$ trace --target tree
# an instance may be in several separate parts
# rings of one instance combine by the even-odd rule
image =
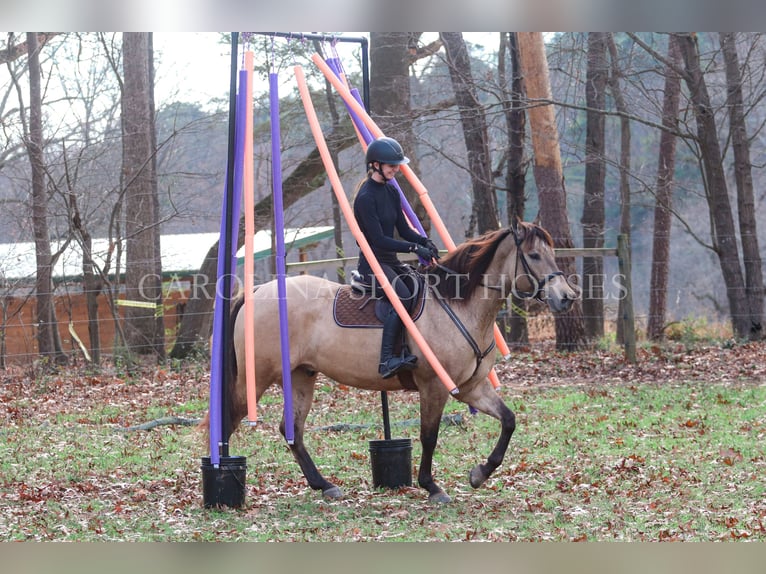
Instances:
[[[54,306],[52,272],[53,262],[48,225],[48,202],[45,181],[45,163],[43,149],[44,142],[42,120],[41,74],[37,33],[31,32],[26,34],[29,58],[30,96],[29,125],[26,144],[32,171],[32,218],[35,246],[37,275],[35,289],[37,305],[37,332],[38,352],[44,357],[51,357],[58,363],[66,363],[66,357],[61,348]]]
[[[620,116],[620,232],[625,243],[628,258],[632,258],[631,224],[632,202],[630,184],[631,162],[631,126],[628,109],[620,82],[623,75],[619,63],[617,50],[612,33],[607,33],[607,44],[611,59],[611,73],[609,77],[610,89],[615,101],[615,106]],[[628,293],[626,288],[624,297],[620,297],[618,304],[618,317],[616,339],[618,343],[623,344],[628,334],[624,332],[626,321],[622,320],[626,315],[627,296],[631,298],[630,304],[632,307],[632,293]],[[623,287],[630,283],[628,277],[620,277]],[[629,264],[626,269],[632,269]],[[635,332],[631,336],[635,336]]]
[[[739,257],[736,232],[722,160],[722,158],[714,112],[701,66],[697,37],[694,33],[679,34],[679,44],[684,63],[684,79],[689,91],[697,126],[697,145],[699,146],[712,226],[714,249],[718,257],[726,289],[733,330],[736,337],[744,339],[751,335],[753,325],[751,321]]]
[[[538,192],[542,225],[552,234],[556,248],[573,248],[566,207],[566,198],[557,130],[555,121],[545,48],[541,33],[518,32],[520,57],[526,88],[529,121],[534,153],[534,165],[533,170]],[[567,313],[558,315],[555,320],[557,348],[574,351],[585,345],[581,303],[577,301]],[[570,257],[561,257],[557,260],[561,269],[569,279],[577,274],[574,259]]]
[[[602,248],[604,244],[605,212],[605,180],[606,172],[605,149],[605,118],[604,114],[608,73],[607,58],[607,34],[602,32],[590,32],[588,36],[586,87],[587,124],[586,129],[584,199],[582,219],[583,248]],[[602,257],[583,257],[583,277],[586,293],[582,302],[585,336],[591,340],[598,340],[604,336],[604,266]]]
[[[670,262],[670,236],[672,216],[672,191],[675,165],[676,147],[676,134],[681,88],[681,78],[673,69],[679,67],[681,58],[676,35],[670,35],[668,39],[667,60],[673,64],[665,68],[665,82],[662,115],[662,124],[667,128],[660,133],[659,152],[655,197],[652,260],[650,283],[650,297],[647,330],[647,337],[657,342],[663,338],[666,319],[666,306],[668,279]]]
[[[123,161],[122,173],[125,198],[126,267],[125,279],[126,287],[125,334],[129,349],[140,354],[154,353],[159,357],[164,357],[164,333],[157,333],[157,315],[162,312],[162,288],[159,246],[159,217],[157,211],[157,187],[154,158],[155,148],[151,68],[150,63],[151,54],[150,33],[124,33],[123,38],[123,65],[124,77],[122,101]]]
[[[470,177],[472,182],[473,210],[472,221],[475,220],[479,234],[500,228],[497,212],[497,200],[493,183],[487,123],[483,107],[479,100],[475,84],[472,76],[468,54],[461,32],[441,32],[440,36],[445,47],[450,76],[460,114],[466,149]],[[467,235],[471,236],[473,225],[470,225]]]
[[[740,239],[742,244],[746,295],[750,319],[749,338],[754,340],[763,337],[762,326],[764,290],[761,258],[758,242],[750,147],[745,120],[745,116],[740,69],[735,33],[720,33],[719,37],[725,63],[730,129],[734,159],[734,169],[737,192],[737,209],[739,221]]]
[[[409,70],[414,58],[415,47],[419,34],[404,32],[371,32],[370,37],[370,114],[384,133],[400,142],[410,160],[410,166],[416,174],[419,170],[415,143],[416,139],[412,129],[413,120]],[[425,210],[417,194],[405,178],[398,178],[398,182],[405,196],[428,233],[430,226]]]
[[[507,225],[512,225],[515,220],[524,218],[525,206],[525,185],[528,162],[525,152],[526,128],[526,117],[522,101],[525,93],[523,77],[520,67],[517,34],[502,31],[498,56],[498,73],[501,89],[503,110],[508,138],[508,149],[506,153],[505,180],[507,204]],[[510,331],[507,335],[508,341],[518,344],[525,344],[529,342],[528,327],[526,319],[527,301],[512,293],[510,298],[509,323]],[[506,52],[510,57],[511,79],[509,91],[506,67]]]

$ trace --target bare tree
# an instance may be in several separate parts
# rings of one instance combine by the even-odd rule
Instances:
[[[605,181],[606,171],[605,148],[605,118],[604,114],[608,73],[607,58],[607,34],[602,32],[590,32],[588,36],[586,87],[587,124],[586,129],[584,198],[582,220],[583,248],[602,248],[604,244],[605,214]],[[603,257],[583,257],[584,296],[582,301],[585,336],[591,340],[598,340],[604,336],[604,288],[603,284],[604,272]]]
[[[724,59],[726,73],[730,130],[734,159],[734,171],[737,190],[737,208],[744,266],[746,295],[750,319],[749,338],[753,340],[763,338],[762,324],[764,291],[762,265],[758,242],[750,149],[745,119],[745,114],[742,90],[742,79],[737,51],[737,35],[733,33],[720,33],[719,37]]]
[[[124,33],[123,38],[123,59],[124,81],[122,99],[123,159],[123,185],[125,190],[126,278],[125,334],[129,348],[141,354],[153,353],[164,357],[164,338],[157,334],[157,313],[162,311],[162,276],[157,272],[160,255],[158,248],[159,218],[157,211],[157,195],[154,153],[153,117],[151,72],[149,61],[151,53],[149,33]]]
[[[513,32],[501,32],[498,59],[498,73],[501,89],[503,110],[508,138],[507,160],[505,173],[508,225],[512,225],[515,220],[524,218],[525,204],[525,185],[528,162],[525,151],[526,131],[526,117],[523,101],[525,91],[523,77],[520,67],[517,34]],[[526,319],[527,309],[527,301],[512,293],[510,300],[509,321],[510,332],[506,335],[509,341],[518,344],[527,344],[529,340],[528,327]],[[511,72],[510,91],[506,61],[506,53],[510,56]]]
[[[499,228],[497,209],[497,200],[493,183],[487,123],[483,107],[479,99],[471,71],[469,58],[465,42],[460,32],[441,32],[440,36],[445,47],[450,75],[459,111],[467,153],[469,173],[472,182],[473,214],[479,234]],[[473,234],[470,226],[467,235]]]
[[[631,125],[628,108],[621,84],[623,75],[619,62],[617,50],[612,33],[607,33],[607,44],[611,59],[611,73],[609,77],[610,89],[615,101],[615,106],[620,117],[620,233],[623,237],[629,260],[632,252],[631,228],[632,198],[630,184],[631,162]],[[618,304],[618,315],[616,339],[618,343],[623,344],[627,335],[624,331],[626,323],[623,319],[627,314],[626,304],[632,305],[632,293],[628,293],[626,288],[626,296],[631,298],[630,304],[625,297],[620,297]],[[623,287],[629,283],[630,278],[620,277]],[[633,266],[628,266],[629,270]]]
[[[541,222],[552,235],[556,247],[563,248],[573,247],[566,206],[566,194],[554,110],[550,102],[552,98],[544,41],[541,33],[518,32],[520,57],[526,88],[530,128],[534,153],[534,175],[538,190]],[[569,312],[557,316],[555,321],[557,348],[574,351],[582,347],[585,343],[581,304],[578,300]],[[575,259],[561,256],[558,260],[559,267],[568,278],[576,275]]]
[[[416,139],[412,129],[413,117],[411,105],[410,71],[419,34],[406,32],[371,32],[370,37],[370,65],[372,72],[370,80],[370,114],[384,133],[400,142],[410,160],[410,166],[414,172],[418,172],[418,158],[415,146]],[[430,222],[417,194],[406,179],[401,178],[397,180],[408,201],[427,232],[430,228]]]
[[[45,163],[43,149],[44,144],[42,122],[41,74],[37,33],[31,32],[26,34],[29,58],[30,97],[29,124],[26,144],[31,166],[32,178],[32,219],[35,244],[37,275],[35,290],[37,305],[37,332],[38,352],[44,357],[52,358],[58,363],[66,362],[66,355],[62,352],[55,313],[52,276],[53,258],[51,250],[48,223],[48,200],[46,186]]]
[[[674,175],[676,150],[676,136],[681,88],[681,77],[672,69],[679,67],[681,58],[676,36],[671,34],[668,39],[667,60],[673,64],[665,68],[665,82],[662,115],[662,122],[666,129],[660,132],[659,154],[655,195],[653,242],[647,333],[649,339],[658,341],[663,338],[666,319],[666,305],[670,258],[670,236],[672,216],[672,191]]]
[[[699,145],[712,227],[714,248],[719,260],[726,289],[733,329],[735,336],[743,339],[749,337],[752,331],[752,327],[742,271],[740,266],[736,232],[722,160],[722,156],[714,113],[701,65],[697,38],[695,34],[685,33],[679,35],[679,44],[684,63],[684,79],[689,90],[697,126],[697,145]]]

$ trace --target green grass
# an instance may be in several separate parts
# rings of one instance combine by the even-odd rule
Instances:
[[[150,431],[120,433],[115,426],[169,415],[202,416],[207,405],[200,392],[169,410],[166,399],[131,405],[135,394],[122,388],[124,402],[80,402],[51,416],[37,416],[34,395],[4,401],[9,417],[0,434],[0,540],[100,540],[403,541],[471,540],[499,541],[578,540],[764,540],[766,516],[766,387],[756,382],[714,383],[691,382],[501,388],[500,393],[517,414],[517,429],[503,464],[479,491],[468,486],[467,471],[484,460],[496,442],[499,424],[484,415],[469,416],[464,405],[450,401],[447,412],[465,414],[464,425],[442,427],[434,465],[435,478],[453,498],[451,505],[431,506],[420,488],[373,489],[367,441],[382,438],[379,394],[342,390],[329,382],[318,386],[309,428],[342,423],[371,425],[360,430],[337,432],[315,430],[307,434],[307,444],[320,470],[347,493],[343,500],[327,502],[308,488],[277,429],[281,410],[280,394],[269,391],[259,409],[259,426],[239,429],[231,441],[230,454],[247,456],[246,506],[242,509],[205,510],[202,506],[200,458],[208,453],[203,437],[191,427],[159,427]],[[417,417],[417,396],[409,393],[390,394],[392,423]],[[393,435],[413,438],[413,471],[419,464],[420,449],[417,427],[394,427]]]

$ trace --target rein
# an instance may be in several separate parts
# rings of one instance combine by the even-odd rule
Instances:
[[[512,225],[511,229],[516,247],[516,259],[514,273],[514,281],[519,276],[518,269],[520,263],[524,273],[535,287],[534,291],[518,291],[514,288],[514,292],[520,299],[529,299],[534,298],[541,301],[545,285],[555,277],[565,275],[561,270],[549,274],[541,279],[535,274],[521,248],[524,239],[519,236],[516,228]],[[477,343],[454,312],[445,298],[434,285],[429,284],[428,286],[434,294],[435,298],[466,340],[473,351],[476,359],[476,366],[472,375],[472,378],[478,370],[483,360],[495,347],[494,340],[489,347],[482,352]],[[461,275],[458,272],[436,261],[432,266],[449,275]],[[506,292],[503,288],[483,283],[478,283],[486,288],[502,293]]]
[[[494,339],[486,350],[482,352],[475,340],[440,292],[433,285],[428,285],[438,302],[466,340],[473,351],[476,359],[476,366],[470,378],[474,376],[480,367],[482,362],[491,351],[495,348],[495,344]]]

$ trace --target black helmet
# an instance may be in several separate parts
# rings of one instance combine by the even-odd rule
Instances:
[[[366,153],[366,164],[377,162],[384,164],[395,165],[400,165],[409,163],[409,159],[404,155],[402,147],[395,139],[387,137],[380,137],[369,144]]]

